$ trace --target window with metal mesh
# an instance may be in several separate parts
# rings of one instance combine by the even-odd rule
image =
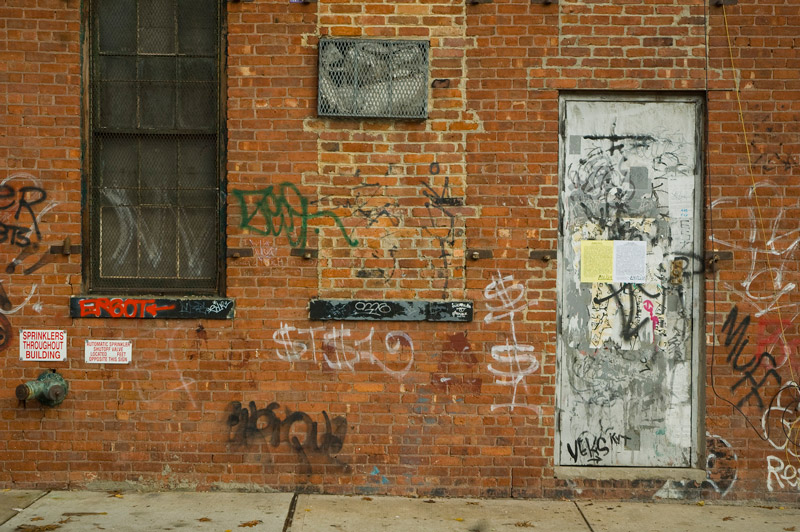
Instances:
[[[318,115],[323,116],[350,117],[375,117],[421,119],[427,117],[429,41],[401,40],[322,39],[319,44]]]
[[[219,132],[220,10],[223,3],[216,0],[94,0],[91,4],[92,57],[91,74],[90,284],[92,291],[114,291],[213,293],[219,288],[220,226],[220,136]]]

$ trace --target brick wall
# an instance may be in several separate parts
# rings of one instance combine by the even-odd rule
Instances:
[[[795,0],[745,1],[722,9],[697,0],[563,0],[551,5],[505,0],[472,5],[453,0],[323,0],[309,4],[261,0],[227,3],[227,204],[226,246],[254,253],[226,259],[226,296],[235,300],[235,319],[70,319],[69,296],[86,294],[84,160],[88,41],[78,0],[7,0],[0,10],[0,223],[27,228],[30,245],[8,236],[0,241],[0,299],[2,411],[1,487],[120,489],[126,488],[257,489],[462,496],[657,498],[796,501],[797,438],[793,425],[798,361],[798,242],[800,154],[800,4]],[[706,102],[704,248],[720,252],[720,262],[696,267],[705,331],[701,352],[700,461],[706,481],[556,479],[558,261],[530,258],[531,250],[556,258],[559,241],[559,95],[578,91],[641,91],[702,94]],[[427,120],[340,119],[317,117],[317,48],[324,36],[430,41]],[[309,321],[308,304],[310,299],[473,301],[475,314],[472,322]],[[245,216],[259,196],[244,194],[271,188],[270,197],[309,208],[307,233],[264,234]],[[37,363],[19,361],[19,332],[28,329],[65,329],[70,342],[67,362]],[[55,408],[18,404],[12,389],[52,367],[71,383],[67,400]],[[125,365],[84,364],[83,351],[86,339],[131,339],[134,359]],[[504,378],[491,349],[512,339],[533,347]],[[499,303],[512,300],[513,312],[495,320]],[[63,245],[83,245],[84,253],[62,254]]]

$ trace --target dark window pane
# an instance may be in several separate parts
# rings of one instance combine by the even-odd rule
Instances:
[[[164,207],[166,206],[173,207],[177,205],[177,189],[146,189],[144,188],[139,190],[139,203],[143,206],[159,206]]]
[[[99,78],[94,81],[106,81],[110,80],[119,81],[136,81],[136,58],[132,56],[100,56],[97,61]]]
[[[132,128],[136,126],[136,87],[134,83],[116,82],[100,82],[95,85],[95,101],[97,117],[97,126],[103,128]]]
[[[179,68],[178,75],[179,80],[192,81],[217,81],[217,71],[216,60],[209,58],[203,58],[189,57],[187,58],[178,58],[178,64]]]
[[[215,55],[216,45],[217,9],[215,0],[178,0],[178,9],[179,17],[178,30],[179,52],[185,54],[208,55]]]
[[[217,214],[213,209],[201,208],[181,208],[180,237],[180,277],[205,278],[213,277],[216,266],[215,253],[216,244],[215,239],[216,226],[208,221],[216,219]]]
[[[172,56],[168,57],[154,56],[143,56],[139,58],[138,77],[139,81],[171,81],[176,79],[176,58]]]
[[[216,93],[214,85],[205,83],[182,83],[180,86],[180,92],[178,102],[178,127],[186,129],[203,129],[208,130],[215,125],[216,101]]]
[[[180,169],[178,186],[183,189],[216,188],[217,160],[216,138],[195,138],[183,140],[180,145]]]
[[[185,129],[195,129],[212,130],[216,123],[216,87],[208,83],[181,83],[178,100],[178,127]]]
[[[100,255],[101,259],[100,272],[103,277],[136,276],[137,253],[138,247],[136,239],[137,229],[136,211],[134,207],[117,207],[103,207],[99,208],[100,216]]]
[[[216,199],[218,192],[214,189],[198,189],[194,190],[178,190],[178,204],[184,207],[206,207],[211,205],[215,205]]]
[[[175,277],[177,273],[177,244],[176,239],[177,221],[173,208],[163,207],[141,207],[139,221],[139,275],[143,277],[157,277],[164,278]]]
[[[175,53],[175,37],[176,25],[173,2],[168,0],[139,0],[139,31],[138,52],[143,53],[163,53],[170,54]]]
[[[96,176],[96,186],[107,188],[133,188],[138,185],[137,172],[138,168],[137,153],[137,142],[135,138],[129,137],[100,137],[96,143],[97,151]]]
[[[123,53],[135,52],[136,48],[136,0],[104,0],[95,2],[97,6],[96,31],[99,36],[98,45],[100,52]]]
[[[177,185],[178,144],[175,138],[158,137],[143,139],[141,143],[141,187],[151,189],[175,189]]]
[[[144,129],[173,129],[175,125],[175,83],[153,82],[147,82],[140,85],[140,127]]]

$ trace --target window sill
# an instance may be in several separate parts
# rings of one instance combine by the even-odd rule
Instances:
[[[70,317],[75,318],[136,319],[232,319],[234,315],[235,300],[229,298],[185,297],[178,298],[137,296],[130,297],[72,296],[70,300]]]

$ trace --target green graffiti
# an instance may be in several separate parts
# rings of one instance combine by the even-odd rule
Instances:
[[[310,213],[308,209],[309,201],[304,197],[293,183],[285,182],[280,184],[277,192],[274,185],[256,191],[232,190],[233,195],[238,199],[242,217],[240,227],[248,229],[258,234],[277,236],[285,234],[291,246],[297,248],[306,248],[308,221],[317,218],[330,217],[340,230],[348,244],[352,247],[358,245],[358,240],[350,238],[338,216],[333,211],[323,210]],[[250,224],[259,213],[264,217],[264,228]],[[248,208],[247,197],[259,197],[252,211]]]

